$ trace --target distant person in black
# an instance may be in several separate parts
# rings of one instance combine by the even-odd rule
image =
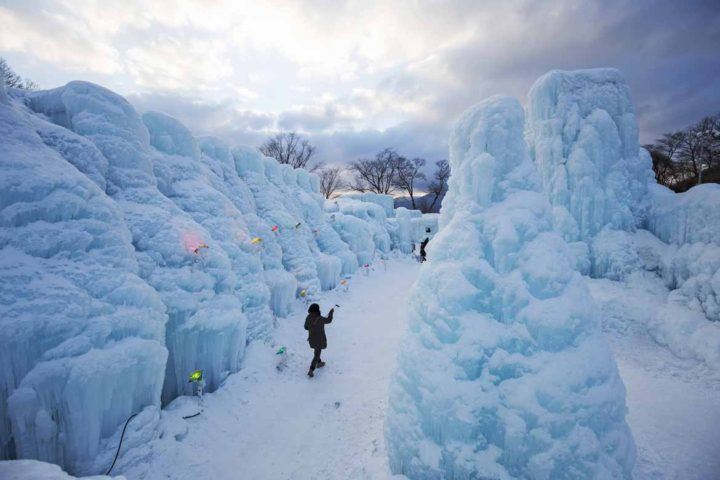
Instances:
[[[420,250],[421,262],[425,262],[426,260],[426,247],[429,242],[429,238],[427,237],[421,242],[420,246]]]
[[[321,351],[327,347],[327,339],[325,333],[325,325],[331,323],[333,319],[334,309],[330,309],[328,317],[321,316],[319,305],[313,302],[309,307],[307,316],[305,322],[304,327],[308,332],[308,340],[310,347],[314,350],[314,354],[308,374],[309,377],[313,377],[315,368],[321,368],[326,364],[321,359]]]

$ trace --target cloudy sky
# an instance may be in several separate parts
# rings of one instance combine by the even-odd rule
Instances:
[[[336,0],[272,1],[206,0],[202,1],[0,0],[0,54],[22,75],[33,79],[47,89],[78,78],[99,83],[127,97],[139,111],[159,110],[179,118],[197,135],[213,133],[235,144],[259,145],[265,137],[279,130],[294,130],[309,135],[324,161],[341,164],[389,146],[408,156],[422,156],[432,161],[445,157],[448,128],[463,109],[493,93],[509,93],[523,101],[534,80],[548,70],[610,66],[622,69],[630,86],[640,123],[642,143],[650,141],[662,132],[683,127],[703,116],[720,112],[720,0],[704,1],[510,1],[368,0],[341,2]]]

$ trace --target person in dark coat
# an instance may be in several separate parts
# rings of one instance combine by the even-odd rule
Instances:
[[[427,237],[421,242],[420,246],[420,250],[421,262],[425,262],[426,260],[426,247],[429,242],[429,238]]]
[[[326,364],[321,359],[321,351],[327,347],[327,339],[325,333],[325,325],[331,323],[333,319],[334,309],[329,310],[328,317],[322,317],[318,303],[312,303],[309,308],[304,327],[308,332],[308,340],[310,347],[314,350],[314,354],[308,374],[309,377],[313,377],[315,368],[321,368]]]

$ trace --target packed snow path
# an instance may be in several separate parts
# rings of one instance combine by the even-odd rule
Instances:
[[[350,280],[348,292],[341,288],[325,294],[320,302],[323,315],[337,303],[334,321],[326,327],[328,346],[322,356],[327,365],[310,380],[306,375],[312,355],[303,326],[306,312],[299,306],[288,318],[279,319],[275,336],[276,345],[251,345],[241,371],[230,377],[218,391],[205,397],[205,408],[201,416],[181,421],[180,416],[195,413],[195,401],[179,399],[165,411],[163,423],[164,437],[147,448],[149,455],[124,460],[129,463],[118,471],[129,478],[217,479],[382,479],[390,476],[383,432],[384,418],[387,406],[389,380],[394,368],[396,351],[406,325],[406,300],[420,265],[410,259],[388,260],[386,272],[382,262],[377,262],[367,277],[360,271]],[[275,353],[282,344],[288,351],[287,367],[280,373],[276,368],[278,357]],[[183,423],[190,428],[183,433]]]
[[[406,300],[420,265],[405,259],[388,261],[387,271],[378,263],[367,277],[360,272],[351,280],[348,292],[341,289],[326,293],[320,303],[324,314],[335,304],[339,304],[334,322],[326,328],[330,347],[322,353],[327,365],[312,380],[305,377],[312,354],[303,329],[305,314],[300,305],[287,319],[278,319],[274,345],[251,345],[242,370],[229,378],[217,392],[206,396],[203,414],[185,421],[179,417],[197,412],[195,401],[187,397],[176,400],[163,414],[162,438],[123,457],[116,472],[126,475],[128,479],[238,479],[385,479],[390,477],[383,430],[389,378],[394,368],[397,348],[406,325]],[[651,303],[661,304],[651,289],[629,290],[626,284],[604,280],[589,281],[627,389],[628,419],[639,450],[634,475],[635,480],[678,479],[711,479],[720,469],[720,431],[720,378],[695,361],[680,359],[653,341],[642,329],[642,315],[649,315]],[[276,350],[283,345],[289,350],[287,368],[278,372]]]

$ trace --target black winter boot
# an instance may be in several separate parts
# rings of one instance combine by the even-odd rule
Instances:
[[[311,378],[314,377],[314,373],[313,370],[309,370],[307,376]]]

